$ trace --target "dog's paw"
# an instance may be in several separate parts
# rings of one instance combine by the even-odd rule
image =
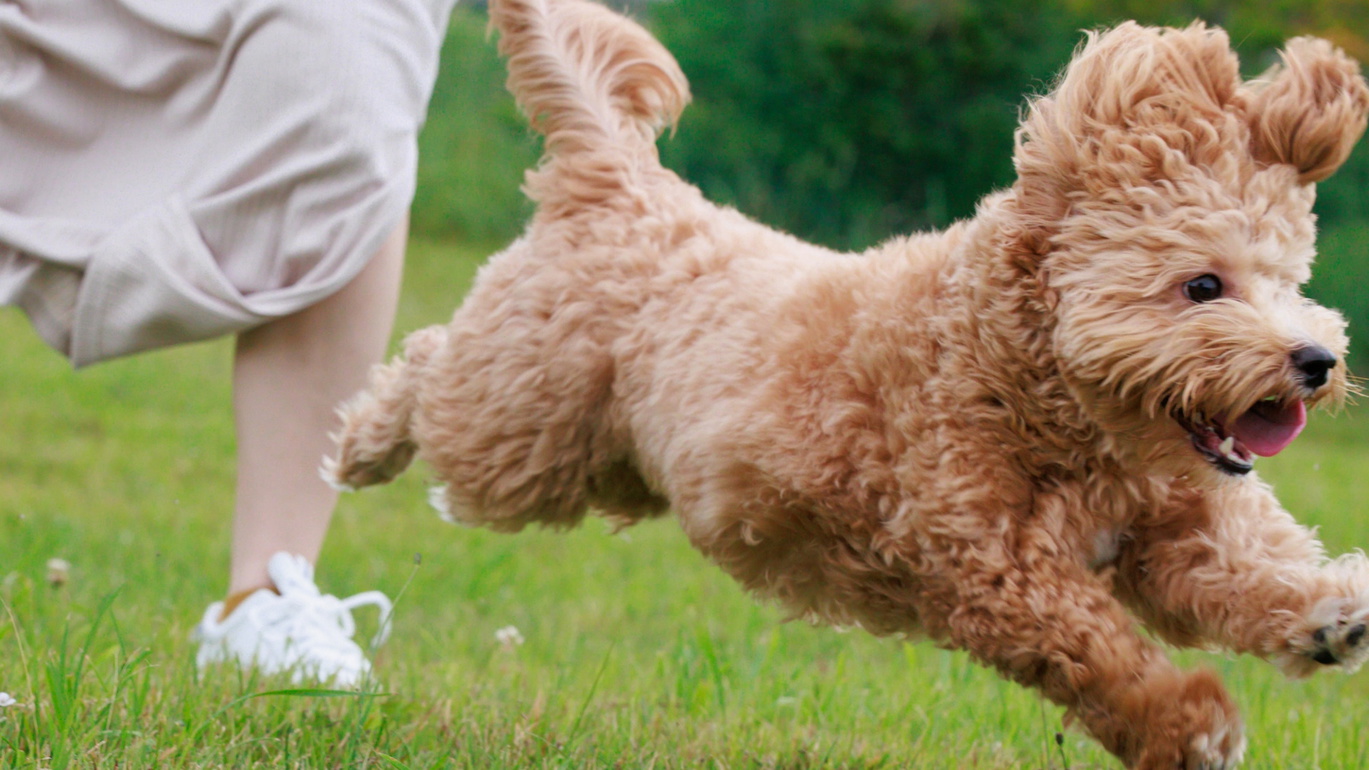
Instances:
[[[1153,700],[1141,722],[1129,725],[1128,730],[1135,736],[1124,740],[1134,746],[1135,754],[1124,752],[1123,758],[1134,770],[1233,770],[1241,763],[1246,747],[1243,723],[1238,711],[1215,675],[1209,672],[1199,671],[1179,677],[1170,687],[1160,687],[1150,694]]]
[[[1241,723],[1237,719],[1234,723],[1223,721],[1191,737],[1181,765],[1184,770],[1232,770],[1238,766],[1243,758],[1246,746]]]
[[[1312,633],[1313,649],[1310,655],[1313,661],[1321,665],[1343,665],[1349,668],[1356,668],[1364,662],[1369,646],[1365,641],[1367,627],[1365,622],[1348,622],[1335,626],[1323,626]]]
[[[336,459],[326,455],[322,460],[319,470],[319,476],[330,488],[339,493],[349,493],[357,491],[356,487],[341,480],[339,472],[339,466]]]
[[[1357,670],[1369,657],[1369,606],[1363,602],[1340,599],[1328,599],[1319,603],[1309,615],[1301,634],[1303,638],[1294,642],[1294,650],[1305,660],[1318,667],[1340,666],[1349,671]]]

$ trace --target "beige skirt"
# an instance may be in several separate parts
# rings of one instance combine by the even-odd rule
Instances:
[[[19,305],[43,338],[79,366],[147,349],[236,332],[303,309],[348,284],[401,220],[412,200],[417,138],[435,79],[439,51],[453,0],[30,0],[0,4],[0,305]]]

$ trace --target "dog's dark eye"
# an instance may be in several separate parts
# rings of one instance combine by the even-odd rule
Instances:
[[[1223,290],[1222,281],[1216,276],[1209,273],[1188,281],[1184,285],[1184,293],[1187,298],[1196,303],[1205,303],[1221,298]]]

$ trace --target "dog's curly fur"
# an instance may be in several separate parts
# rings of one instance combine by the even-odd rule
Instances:
[[[1216,445],[1231,424],[1272,398],[1285,417],[1347,392],[1345,365],[1336,362],[1323,386],[1293,365],[1298,350],[1345,353],[1344,321],[1300,296],[1314,251],[1313,185],[1339,167],[1364,129],[1369,93],[1356,64],[1321,40],[1288,43],[1281,68],[1243,83],[1225,33],[1202,25],[1161,30],[1130,24],[1089,36],[1052,92],[1031,101],[1016,139],[1016,183],[983,201],[975,217],[944,232],[896,239],[862,255],[837,254],[764,227],[713,203],[658,163],[654,140],[689,101],[687,82],[670,55],[639,26],[585,0],[493,0],[490,5],[516,98],[546,139],[547,157],[526,183],[539,208],[526,234],[487,265],[451,323],[412,334],[401,359],[376,371],[371,388],[349,405],[330,479],[352,487],[387,481],[419,454],[444,484],[437,500],[456,520],[513,532],[532,522],[568,528],[592,509],[625,524],[673,509],[694,545],[748,588],[810,618],[886,634],[922,634],[1041,691],[1132,768],[1232,767],[1246,745],[1237,709],[1213,673],[1180,671],[1138,629],[1136,619],[1174,644],[1216,646],[1267,658],[1295,677],[1327,664],[1353,670],[1368,656],[1369,561],[1360,553],[1331,560],[1248,468],[1249,450]],[[1192,294],[1192,280],[1216,276],[1222,295]]]

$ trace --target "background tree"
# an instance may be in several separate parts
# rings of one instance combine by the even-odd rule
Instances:
[[[728,203],[759,220],[836,248],[860,249],[896,233],[940,227],[970,215],[982,195],[1012,182],[1012,134],[1027,94],[1046,92],[1086,30],[1133,19],[1152,24],[1185,25],[1198,18],[1227,28],[1250,77],[1278,62],[1277,50],[1287,38],[1304,33],[1327,37],[1361,60],[1369,61],[1369,15],[1364,0],[734,0],[677,0],[657,2],[616,2],[647,23],[679,59],[696,96],[676,134],[661,141],[663,160],[718,201]],[[414,222],[418,232],[495,242],[515,235],[529,211],[518,191],[523,171],[537,161],[536,141],[503,89],[504,70],[486,37],[483,10],[462,5],[454,16],[423,144]],[[1362,142],[1341,171],[1318,187],[1323,250],[1309,294],[1349,314],[1361,359],[1369,355],[1369,232],[1369,142]]]
[[[860,248],[896,232],[942,226],[972,213],[975,202],[989,190],[1010,183],[1012,134],[1024,91],[1041,90],[1072,48],[1078,32],[1060,13],[1043,13],[1011,0],[948,3],[917,0],[848,0],[840,2],[742,0],[724,4],[701,0],[677,0],[654,8],[655,29],[691,77],[698,100],[685,115],[678,138],[664,145],[664,160],[714,195],[765,221],[837,247]]]

